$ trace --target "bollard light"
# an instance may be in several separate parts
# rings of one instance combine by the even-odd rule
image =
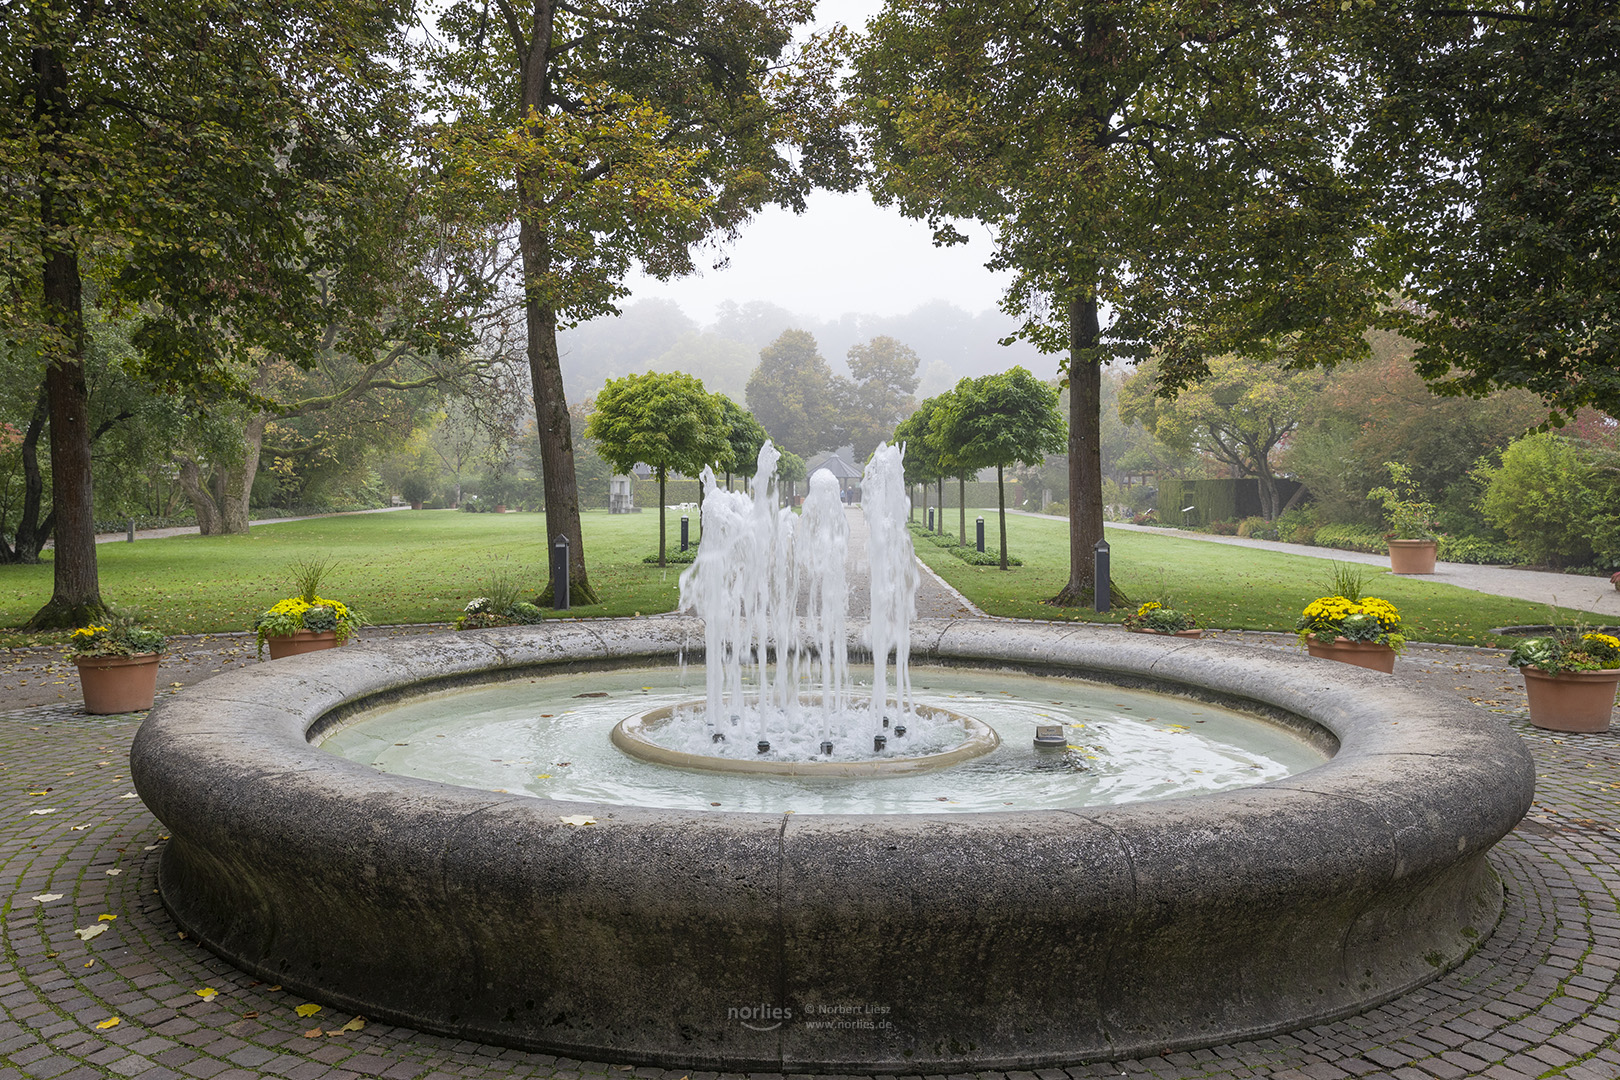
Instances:
[[[1107,612],[1110,607],[1110,547],[1105,539],[1100,539],[1094,546],[1094,609],[1098,612]]]
[[[685,553],[689,548],[689,519],[688,515],[682,514],[680,521],[680,550]]]
[[[985,550],[985,524],[983,516],[979,516],[976,520],[976,537],[977,551],[982,554]]]
[[[567,535],[559,535],[553,543],[551,551],[551,575],[553,586],[553,609],[558,610],[568,610],[570,606],[570,544]]]

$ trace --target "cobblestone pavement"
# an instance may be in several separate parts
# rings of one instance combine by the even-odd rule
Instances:
[[[0,713],[0,797],[4,967],[0,972],[0,1080],[88,1080],[100,1076],[148,1080],[357,1080],[450,1080],[455,1077],[631,1077],[714,1080],[715,1075],[582,1062],[458,1041],[357,1019],[309,1001],[241,973],[180,935],[157,899],[154,874],[166,835],[132,791],[126,756],[139,717],[90,718],[68,703]],[[1427,986],[1362,1014],[1294,1033],[1212,1049],[1010,1075],[1017,1080],[1064,1080],[1087,1076],[1342,1078],[1567,1077],[1573,1080],[1620,1078],[1620,1000],[1610,995],[1620,964],[1620,814],[1620,735],[1556,736],[1529,728],[1496,657],[1456,652],[1407,658],[1411,674],[1436,686],[1452,683],[1511,719],[1538,762],[1538,797],[1532,813],[1490,856],[1507,890],[1506,913],[1496,930],[1465,963]]]

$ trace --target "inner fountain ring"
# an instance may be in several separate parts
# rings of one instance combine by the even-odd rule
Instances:
[[[166,907],[188,935],[244,970],[334,1008],[450,1036],[595,1060],[738,1071],[914,1074],[1033,1068],[1237,1042],[1351,1014],[1410,990],[1461,962],[1496,925],[1504,898],[1486,853],[1529,809],[1535,768],[1518,735],[1485,710],[1356,667],[1236,646],[1082,627],[959,620],[913,624],[913,662],[1007,668],[1166,691],[1269,715],[1338,750],[1323,766],[1258,786],[1193,797],[1086,809],[883,816],[721,813],[546,800],[384,774],[319,750],[321,737],[364,709],[461,685],[692,658],[704,635],[694,619],[555,623],[359,645],[234,671],[165,698],[143,724],[130,753],[137,790],[168,832],[157,879]]]
[[[947,718],[965,728],[966,738],[951,749],[923,755],[860,760],[777,760],[721,757],[680,751],[657,743],[648,733],[680,712],[706,707],[706,700],[693,700],[655,709],[626,718],[611,729],[610,738],[614,745],[630,755],[649,762],[670,767],[723,773],[812,777],[872,777],[908,775],[927,770],[943,768],[988,753],[1001,744],[996,731],[976,718],[934,705],[916,705],[913,712]]]

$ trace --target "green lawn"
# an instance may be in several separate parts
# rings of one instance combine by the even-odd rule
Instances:
[[[1304,605],[1327,591],[1332,564],[1322,559],[1126,530],[1107,530],[1114,583],[1135,602],[1167,597],[1177,609],[1189,611],[1205,627],[1291,631]],[[989,614],[1010,617],[1118,622],[1125,610],[1102,616],[1088,609],[1058,609],[1041,602],[1057,593],[1068,578],[1068,522],[1008,514],[1008,553],[1024,560],[1023,568],[973,567],[924,540],[915,544],[921,557],[937,573]],[[1494,646],[1507,640],[1487,632],[1494,626],[1548,623],[1550,613],[1545,605],[1487,595],[1420,579],[1393,576],[1371,565],[1365,591],[1397,605],[1413,640]],[[1559,609],[1562,618],[1583,617],[1592,626],[1611,621],[1607,616]],[[994,509],[984,513],[987,544],[994,546],[997,530]],[[969,511],[969,542],[973,540],[973,511]]]
[[[497,569],[519,578],[527,590],[538,591],[546,582],[546,547],[543,514],[473,514],[454,511],[403,512],[329,517],[276,525],[255,525],[247,536],[213,537],[188,536],[98,545],[101,592],[106,601],[148,610],[154,626],[171,634],[250,630],[257,614],[291,593],[288,566],[313,555],[333,558],[337,565],[321,593],[359,608],[374,624],[451,621]],[[605,511],[584,513],[582,522],[591,581],[603,603],[572,608],[575,617],[627,615],[671,610],[677,601],[679,566],[662,570],[641,560],[657,551],[657,514],[609,515]],[[49,560],[38,566],[0,566],[0,626],[18,627],[50,597],[52,570]],[[55,641],[66,635],[32,636],[0,633],[0,644]],[[670,514],[670,549],[678,547],[680,517]]]

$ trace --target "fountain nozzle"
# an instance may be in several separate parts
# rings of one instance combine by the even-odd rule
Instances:
[[[885,735],[880,734],[876,734],[873,741],[874,752],[880,752],[885,748],[887,740]]]
[[[897,724],[894,729],[894,734],[898,737],[906,736],[907,728],[904,724]]]
[[[832,740],[826,740],[821,743],[821,753],[825,756],[829,757],[833,754],[834,746]]]
[[[882,717],[882,726],[887,729],[890,725],[891,718],[886,714]]]
[[[760,740],[757,744],[757,752],[760,754],[766,754],[770,749],[770,743],[766,740]]]
[[[720,743],[725,741],[725,734],[717,731],[712,733],[711,740],[714,743]]]

